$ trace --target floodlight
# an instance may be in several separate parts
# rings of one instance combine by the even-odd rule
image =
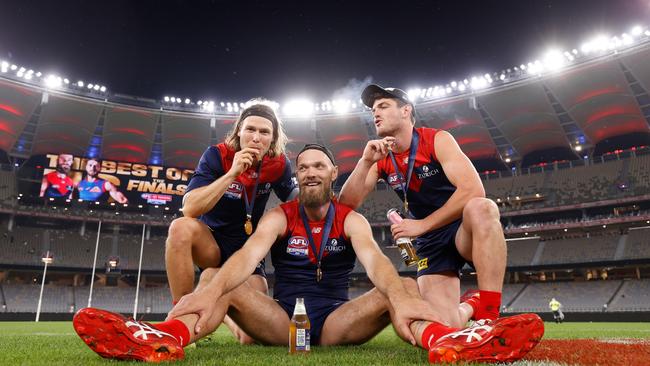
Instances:
[[[0,70],[2,73],[6,73],[8,71],[9,67],[9,63],[5,61],[2,61],[0,64]]]
[[[96,84],[96,86],[95,84],[93,88],[96,92],[97,91],[100,89],[100,86]]]
[[[10,66],[10,68],[13,72],[14,71],[18,69],[17,65],[13,64]]]
[[[63,81],[65,84],[69,84],[70,83],[69,79],[65,78],[64,77]]]
[[[164,96],[164,100],[165,102],[169,102],[170,100],[169,96]]]
[[[565,65],[565,58],[558,50],[552,49],[547,51],[544,57],[544,65],[550,70],[555,70],[559,69]],[[564,53],[569,55],[568,52]]]
[[[100,89],[101,92],[106,92],[107,88],[105,86],[101,86]]]
[[[61,86],[61,78],[56,76],[57,75],[50,75],[46,78],[45,83],[48,88],[57,88]]]
[[[94,85],[92,83],[88,83],[90,84],[87,84],[87,88],[90,89],[92,89]]]
[[[78,81],[77,84],[78,87],[84,87],[84,82],[82,81]]]
[[[186,98],[184,102],[186,103],[184,104],[190,104],[191,100],[188,98]]]
[[[303,98],[291,100],[284,104],[283,111],[286,115],[293,116],[309,116],[313,114],[314,110],[314,103],[308,100]]]

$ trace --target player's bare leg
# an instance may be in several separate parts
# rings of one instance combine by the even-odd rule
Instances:
[[[505,240],[500,221],[498,208],[494,202],[488,199],[476,198],[469,201],[463,211],[463,220],[456,236],[456,246],[462,256],[467,260],[472,261],[476,269],[480,289],[501,292],[505,273],[507,252]]]
[[[391,314],[394,312],[387,298],[375,288],[374,288],[364,294],[342,305],[329,315],[324,323],[321,335],[320,345],[333,345],[362,344],[369,340],[391,323]],[[417,287],[414,280],[410,278],[401,278],[409,293],[417,295]]]
[[[417,280],[418,287],[422,298],[432,305],[432,308],[436,310],[441,316],[444,321],[448,323],[451,327],[460,328],[464,326],[470,318],[472,314],[472,308],[468,306],[459,304],[460,290],[460,281],[456,273],[450,272],[442,272],[444,273],[433,274],[420,276]]]
[[[167,275],[173,302],[179,301],[182,296],[190,293],[194,290],[195,274],[194,265],[204,268],[217,267],[221,260],[220,250],[207,225],[198,220],[193,218],[181,217],[173,221],[169,228],[168,236],[165,249],[165,259]]]
[[[478,317],[496,318],[499,312],[500,299],[505,272],[507,252],[505,240],[500,221],[498,208],[493,201],[483,198],[474,198],[469,201],[463,211],[462,223],[456,235],[456,246],[460,254],[467,260],[473,262],[477,275],[479,289],[482,294],[480,300],[480,313]],[[485,295],[491,295],[488,300]]]
[[[231,317],[227,316],[224,319],[223,323],[229,328],[232,333],[238,340],[242,344],[252,344],[256,341],[247,334],[235,323]],[[266,279],[262,276],[254,274],[250,276],[246,282],[252,289],[257,291],[264,295],[268,295],[268,284]]]
[[[254,339],[264,344],[279,345],[288,345],[288,336],[289,318],[281,307],[269,296],[254,288],[248,281],[220,298],[214,311],[206,325],[197,335],[193,330],[198,320],[198,315],[187,315],[177,318],[185,324],[191,333],[191,343],[213,332],[223,322],[227,314],[232,315],[232,322],[236,327],[248,330],[238,330],[247,336],[251,334]],[[197,290],[206,285],[220,269],[210,267],[202,272]]]

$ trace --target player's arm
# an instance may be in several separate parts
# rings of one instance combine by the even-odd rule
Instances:
[[[287,223],[285,215],[280,207],[276,207],[262,217],[256,230],[243,247],[227,260],[218,272],[205,287],[190,294],[183,296],[175,307],[169,312],[167,319],[177,318],[183,315],[192,314],[200,315],[194,330],[198,333],[213,312],[216,304],[220,297],[237,287],[246,281],[254,271],[256,266],[266,255],[277,238],[285,233]]]
[[[46,191],[49,185],[49,183],[47,179],[47,175],[44,175],[42,179],[40,193],[39,197],[44,197]]]
[[[391,225],[391,230],[394,238],[407,237],[416,237],[430,231],[444,226],[462,217],[462,211],[469,200],[476,197],[485,197],[485,191],[478,175],[470,160],[461,150],[452,135],[445,131],[439,131],[435,136],[435,150],[436,156],[451,184],[455,186],[456,190],[442,207],[421,220],[405,219],[400,223]]]
[[[393,143],[394,138],[388,137],[380,140],[374,140],[368,141],[361,158],[344,184],[339,195],[339,202],[356,209],[362,204],[365,198],[375,187],[379,176],[376,162],[388,155],[388,145]]]
[[[394,266],[377,245],[372,236],[372,232],[368,221],[362,216],[355,212],[351,212],[347,215],[344,225],[345,234],[349,237],[357,257],[365,269],[369,278],[374,285],[389,301],[395,311],[395,315],[393,319],[395,327],[402,337],[415,345],[415,340],[409,326],[410,322],[414,320],[420,320],[439,321],[440,317],[434,312],[430,305],[419,297],[409,294],[405,287]]]
[[[468,157],[464,154],[451,134],[445,131],[440,131],[435,136],[435,150],[438,160],[442,166],[444,172],[451,184],[455,186],[456,190],[442,207],[428,216],[425,220],[426,225],[430,230],[444,226],[462,217],[462,213],[463,209],[469,200],[476,197],[485,197],[485,191],[479,176],[476,170]]]
[[[259,154],[259,150],[251,148],[245,148],[235,153],[231,168],[225,173],[210,183],[194,189],[184,195],[182,203],[182,211],[184,216],[195,218],[210,211],[222,197],[230,184],[243,172],[251,166]],[[209,158],[204,154],[199,165],[203,165],[202,169],[203,175],[197,178],[204,180],[214,178],[204,176],[211,172],[214,174],[217,170],[215,166],[215,157]]]
[[[110,196],[119,203],[122,204],[128,203],[128,200],[124,194],[118,190],[117,189],[113,184],[108,181],[104,181],[104,187],[106,191],[108,191]]]

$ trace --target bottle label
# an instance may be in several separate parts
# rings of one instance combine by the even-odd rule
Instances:
[[[296,329],[296,351],[309,351],[310,349],[310,334],[309,330],[305,329]]]

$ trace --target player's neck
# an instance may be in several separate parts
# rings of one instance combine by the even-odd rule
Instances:
[[[332,202],[330,199],[327,203],[318,207],[304,207],[305,213],[309,221],[313,222],[325,220],[329,206]]]
[[[397,131],[394,136],[395,138],[395,143],[393,147],[393,151],[397,153],[401,153],[408,150],[410,147],[413,132],[413,128],[411,126],[407,127],[404,127]]]

